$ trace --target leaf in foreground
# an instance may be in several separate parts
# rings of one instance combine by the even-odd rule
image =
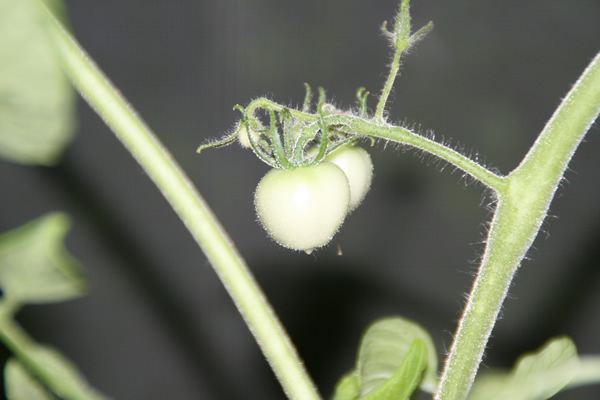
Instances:
[[[42,377],[51,389],[61,398],[70,399],[107,400],[108,398],[100,394],[88,384],[86,380],[82,375],[75,364],[56,350],[48,346],[36,345],[26,350],[26,356],[31,362],[31,367],[36,368],[36,374]]]
[[[519,358],[510,373],[490,373],[477,379],[468,400],[499,400],[503,399],[524,400],[537,400],[548,399],[565,387],[575,376],[579,368],[579,361],[576,348],[572,340],[566,337],[558,337],[550,340],[543,346],[535,352],[526,354]]]
[[[0,157],[15,162],[30,165],[52,165],[57,162],[64,149],[71,142],[74,132],[75,92],[61,69],[58,59],[46,30],[45,22],[38,14],[37,1],[25,0],[0,0]],[[59,0],[53,0],[51,5],[54,10],[64,10],[64,6]]]
[[[5,298],[19,304],[34,304],[55,302],[67,300],[83,295],[85,284],[80,265],[68,252],[64,246],[63,240],[70,227],[69,217],[61,213],[52,213],[41,217],[21,227],[0,235],[0,287],[3,291]]]
[[[17,359],[11,357],[6,364],[4,370],[4,381],[6,398],[9,400],[54,400],[54,398],[27,370]]]
[[[421,326],[409,320],[399,317],[388,317],[375,322],[367,330],[362,340],[357,361],[357,368],[361,382],[361,394],[364,396],[383,384],[386,380],[392,377],[399,367],[402,361],[406,356],[415,339],[422,339],[427,349],[428,359],[427,367],[420,388],[433,394],[437,385],[437,353],[431,337]]]
[[[409,398],[419,385],[424,390],[433,394],[437,386],[437,359],[436,350],[428,333],[416,323],[400,317],[388,317],[375,322],[368,328],[363,337],[359,349],[355,370],[343,377],[336,387],[335,400],[354,400],[358,399],[379,400],[390,399],[399,400]]]
[[[385,383],[369,394],[360,398],[366,400],[407,400],[412,397],[417,388],[421,382],[424,372],[427,367],[427,357],[428,353],[426,345],[422,339],[417,338],[413,342],[402,362],[392,377],[385,381]]]

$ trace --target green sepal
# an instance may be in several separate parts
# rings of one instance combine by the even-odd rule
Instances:
[[[427,33],[433,29],[434,24],[430,21],[429,23],[420,29],[412,35],[409,39],[409,46],[412,46],[411,47],[423,38]]]
[[[399,12],[396,18],[394,29],[394,32],[390,32],[387,28],[387,22],[385,22],[381,28],[382,33],[388,38],[396,50],[401,53],[405,52],[425,36],[433,27],[433,23],[430,22],[413,34],[411,36],[411,22],[409,0],[402,0]]]
[[[3,291],[4,297],[3,301],[21,304],[37,304],[63,301],[78,297],[85,293],[85,283],[80,265],[65,249],[63,241],[65,236],[70,228],[70,221],[67,215],[62,213],[52,213],[41,217],[18,228],[0,235],[0,287]]]
[[[309,84],[308,83],[304,83],[305,89],[305,97],[303,103],[302,112],[307,113],[311,112],[310,111],[310,104],[312,96],[311,88]]]
[[[274,168],[281,168],[280,164],[277,160],[272,154],[273,153],[272,144],[263,139],[261,134],[260,140],[256,142],[250,133],[248,139],[251,148],[255,155],[264,162],[268,165]],[[244,126],[250,129],[258,129],[261,125],[253,119],[249,119],[247,109],[240,108],[243,113],[243,120],[240,124],[240,129]],[[268,147],[267,151],[264,150]],[[253,123],[256,126],[252,126]]]
[[[232,134],[225,137],[221,139],[206,143],[199,146],[196,151],[199,155],[203,150],[211,148],[218,148],[228,146],[232,144],[236,141],[239,134],[239,129]]]
[[[283,136],[284,140],[283,145],[286,157],[291,158],[294,153],[294,148],[298,134],[298,127],[289,109],[285,107],[280,113],[280,119],[282,120],[283,130]],[[294,160],[292,157],[291,162],[293,164],[299,164],[298,160]]]
[[[318,87],[318,90],[319,94],[317,104],[320,105],[326,102],[326,92],[324,88],[322,87]]]
[[[243,119],[240,123],[237,129],[231,134],[226,136],[221,139],[211,141],[207,143],[201,145],[195,150],[199,155],[203,150],[211,148],[218,148],[228,146],[234,143],[237,139],[239,135],[241,129],[246,126],[247,128],[247,123],[246,110],[242,106],[238,104],[232,108],[239,111],[243,114]]]
[[[295,160],[303,160],[303,157],[306,156],[305,151],[306,147],[317,135],[320,129],[321,123],[320,118],[318,120],[307,124],[301,127],[299,136],[295,144],[294,152],[293,156]],[[312,159],[309,158],[309,166],[311,163]]]
[[[357,91],[356,95],[359,107],[359,117],[362,118],[366,118],[367,116],[367,97],[369,96],[370,92],[365,89],[364,87],[360,87]]]
[[[281,169],[294,169],[293,165],[290,162],[287,158],[286,153],[280,138],[278,128],[277,119],[274,110],[269,110],[270,120],[270,126],[269,133],[271,146],[275,161],[276,161]],[[283,113],[285,109],[281,111]]]
[[[394,29],[395,45],[399,50],[407,49],[409,45],[409,41],[411,26],[411,21],[409,9],[409,0],[402,0],[400,8],[399,13],[396,20]]]
[[[320,102],[318,105],[319,122],[320,132],[321,132],[320,139],[319,149],[314,159],[307,165],[317,165],[321,163],[327,153],[328,146],[329,140],[329,130],[326,125],[324,121],[324,116],[322,111],[322,107],[324,103]]]

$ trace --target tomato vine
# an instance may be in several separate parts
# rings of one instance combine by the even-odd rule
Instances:
[[[435,399],[462,399],[467,396],[476,373],[485,347],[514,274],[544,220],[551,200],[573,153],[600,112],[600,54],[593,60],[569,93],[521,164],[507,176],[500,176],[453,150],[404,128],[388,124],[384,117],[386,102],[398,70],[400,56],[431,28],[431,23],[411,36],[407,0],[403,0],[393,33],[383,29],[395,49],[390,73],[373,115],[368,114],[366,102],[368,92],[361,88],[357,93],[358,106],[356,110],[339,110],[326,102],[324,90],[320,90],[316,111],[311,111],[309,86],[302,110],[290,109],[264,98],[253,101],[246,107],[237,106],[243,115],[236,131],[225,139],[201,146],[199,150],[231,144],[245,135],[250,146],[261,159],[282,173],[315,172],[325,167],[331,171],[342,171],[326,160],[340,147],[354,144],[363,138],[391,140],[425,150],[464,170],[493,190],[498,199],[480,268],[443,371]],[[161,190],[200,245],[234,300],[289,397],[296,399],[318,399],[319,395],[277,318],[235,247],[192,184],[145,124],[69,33],[41,2],[65,70],[79,90],[128,148]],[[346,193],[340,202],[351,192],[350,183],[335,192]],[[349,204],[339,213],[344,215],[351,209]],[[328,200],[318,199],[313,203],[326,204]],[[334,172],[338,176],[348,176],[343,172]],[[267,121],[259,118],[262,111]]]

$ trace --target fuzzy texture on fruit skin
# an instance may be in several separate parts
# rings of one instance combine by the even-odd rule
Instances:
[[[347,177],[349,182],[351,194],[349,211],[352,211],[358,207],[365,197],[370,188],[373,174],[373,165],[369,153],[361,147],[355,146],[345,146],[326,156],[324,160],[335,164],[343,170]]]
[[[258,141],[260,137],[258,133],[252,129],[249,128],[245,126],[240,129],[240,132],[238,138],[239,144],[244,148],[251,148],[251,146],[250,141],[248,136],[250,135],[252,138],[254,142],[259,142]]]
[[[342,224],[349,210],[350,190],[348,180],[344,172],[336,165],[328,162],[324,162],[316,166],[299,168],[292,170],[273,169],[267,173],[259,183],[255,193],[255,206],[259,220],[270,236],[279,244],[290,249],[299,250],[309,253],[313,250],[329,243]]]

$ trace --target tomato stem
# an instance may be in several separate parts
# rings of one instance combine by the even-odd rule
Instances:
[[[40,0],[39,4],[50,26],[50,32],[65,71],[84,98],[103,119],[148,174],[174,209],[201,248],[232,298],[289,398],[300,400],[319,400],[320,396],[282,325],[237,249],[206,203],[187,176],[149,128],[78,43]]]
[[[497,187],[498,203],[490,229],[481,265],[457,329],[441,378],[436,400],[461,400],[466,398],[475,377],[491,332],[515,273],[536,236],[547,214],[551,202],[571,158],[592,124],[600,113],[600,52],[585,70],[549,121],[531,149],[518,167],[506,177],[504,187]]]
[[[387,22],[384,23],[381,29],[383,33],[390,41],[395,52],[392,61],[387,79],[378,102],[373,120],[378,123],[383,123],[385,120],[384,115],[386,104],[392,89],[400,68],[400,61],[403,54],[418,41],[423,38],[425,34],[433,28],[433,24],[431,22],[411,36],[410,34],[411,28],[411,22],[409,8],[409,0],[402,0],[401,6],[395,22],[394,32],[387,31]]]

